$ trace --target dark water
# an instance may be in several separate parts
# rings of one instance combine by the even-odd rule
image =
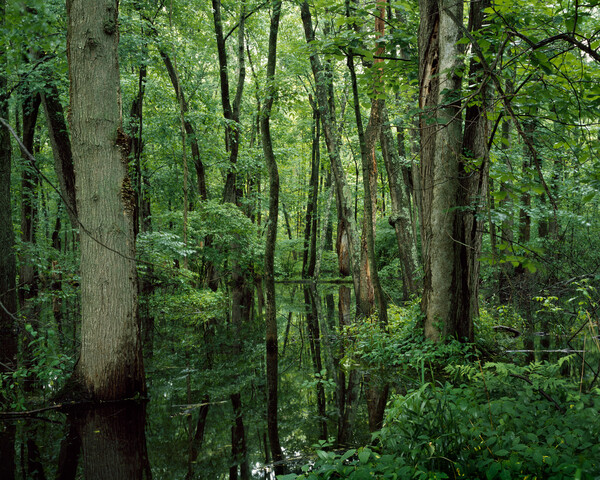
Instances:
[[[115,479],[233,479],[238,478],[273,479],[266,429],[266,386],[264,378],[264,323],[258,317],[247,327],[242,355],[233,355],[229,347],[232,339],[226,327],[218,324],[207,333],[207,328],[169,323],[169,318],[157,318],[157,329],[152,356],[146,360],[149,402],[116,403],[95,408],[40,412],[27,418],[0,420],[0,480],[25,479]],[[310,460],[311,446],[323,438],[324,430],[333,438],[338,427],[339,413],[336,409],[336,384],[341,366],[338,331],[340,321],[337,286],[303,293],[302,287],[279,287],[278,307],[280,371],[279,406],[279,432],[290,472]],[[366,423],[357,419],[352,438],[358,441],[367,440]],[[318,390],[325,393],[326,405],[318,407]],[[358,401],[356,419],[363,418],[363,402]],[[315,350],[319,356],[321,372],[316,375]]]

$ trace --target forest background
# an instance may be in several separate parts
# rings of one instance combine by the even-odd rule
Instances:
[[[597,0],[517,3],[511,0],[330,1],[226,0],[179,2],[133,1],[1,2],[0,147],[0,358],[2,419],[0,435],[1,478],[31,478],[57,467],[57,478],[95,477],[77,457],[92,458],[126,435],[142,462],[134,473],[112,472],[112,478],[298,478],[525,478],[594,478],[600,469],[598,288],[599,263],[600,16]],[[91,409],[59,414],[68,402],[99,404],[136,398],[139,406],[125,431],[112,424],[104,449],[96,450],[90,433],[111,415]],[[29,417],[37,408],[46,408],[61,431]],[[111,452],[113,468],[129,464],[123,453]]]

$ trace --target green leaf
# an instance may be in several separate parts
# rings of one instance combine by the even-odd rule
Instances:
[[[371,454],[371,450],[370,449],[365,447],[365,448],[361,450],[358,455],[360,463],[366,463],[369,459]]]
[[[486,478],[489,480],[495,479],[501,469],[501,466],[499,462],[494,462],[486,472]]]
[[[356,449],[350,449],[352,450],[348,450],[345,454],[344,453],[340,459],[343,463],[345,461],[356,453]]]

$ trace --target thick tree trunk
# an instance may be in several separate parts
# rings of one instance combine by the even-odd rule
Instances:
[[[473,341],[473,319],[479,315],[478,301],[479,293],[479,259],[481,252],[483,233],[483,215],[479,214],[486,209],[489,179],[489,163],[488,140],[490,127],[487,112],[488,101],[487,96],[489,89],[483,82],[483,67],[479,61],[471,59],[469,70],[469,83],[474,91],[479,90],[479,102],[466,106],[462,150],[463,154],[460,160],[458,178],[459,182],[458,203],[454,233],[455,255],[459,265],[455,288],[454,309],[455,327],[453,333],[457,338]],[[469,31],[479,30],[483,26],[484,11],[489,5],[489,0],[483,0],[478,2],[471,2],[469,16]]]
[[[425,317],[424,329],[426,337],[436,340],[470,330],[471,318],[456,317],[457,307],[455,299],[463,294],[456,289],[464,288],[461,278],[460,263],[456,255],[453,236],[455,227],[459,185],[458,174],[462,150],[460,100],[461,79],[456,73],[460,65],[460,51],[456,44],[460,37],[460,29],[451,18],[463,19],[462,3],[449,0],[420,0],[419,54],[420,108],[423,112],[420,122],[421,138],[421,181],[422,235],[424,270],[424,288],[422,306]]]
[[[118,56],[118,4],[115,0],[101,4],[88,0],[67,0],[68,28],[68,52],[71,106],[70,118],[77,193],[77,209],[81,225],[81,298],[82,306],[81,351],[74,378],[85,393],[98,400],[124,399],[145,391],[145,385],[138,315],[133,216],[135,208],[135,198],[127,172],[129,139],[122,130]]]

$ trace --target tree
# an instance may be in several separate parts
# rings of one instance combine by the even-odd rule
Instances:
[[[270,119],[272,107],[276,93],[275,86],[275,75],[277,44],[281,7],[281,0],[275,0],[272,6],[273,10],[270,28],[267,68],[267,80],[266,98],[261,113],[261,121],[262,145],[269,176],[269,215],[265,253],[266,330],[267,380],[267,426],[273,460],[276,464],[275,470],[276,474],[284,474],[282,462],[283,455],[279,439],[277,414],[278,406],[278,351],[277,318],[274,271],[274,256],[277,233],[279,193],[279,176],[276,159],[273,150],[270,128]]]
[[[137,275],[135,265],[135,244],[133,225],[135,198],[127,172],[127,158],[129,151],[129,140],[121,126],[120,77],[117,50],[119,40],[118,23],[118,2],[112,1],[101,4],[88,0],[68,0],[67,5],[68,27],[68,54],[71,104],[70,123],[77,192],[77,210],[81,227],[81,255],[80,259],[82,316],[81,331],[81,350],[73,381],[86,394],[97,400],[124,399],[145,391],[145,383],[137,308]]]
[[[14,235],[12,222],[11,195],[11,145],[9,132],[4,123],[0,128],[0,346],[0,376],[4,379],[4,374],[9,374],[16,368],[17,340],[15,320],[17,311],[16,284],[16,265],[14,249]],[[14,443],[16,426],[9,425],[0,429],[0,454],[3,460],[0,464],[0,473],[2,477],[10,480],[14,479],[15,455]],[[4,73],[6,55],[3,44],[0,44],[0,119],[8,119],[8,97],[7,79]],[[0,6],[0,27],[4,28],[5,14],[5,1],[1,1]],[[0,405],[4,407],[7,401],[4,387],[0,397]]]
[[[471,63],[470,74],[477,85],[477,91],[471,96],[481,103],[467,106],[465,128],[463,133],[461,90],[464,66],[458,42],[463,35],[463,10],[461,2],[422,0],[420,4],[419,54],[420,58],[419,73],[420,92],[419,105],[422,112],[420,121],[421,141],[421,220],[424,273],[424,285],[422,308],[425,315],[425,336],[435,340],[450,336],[469,341],[473,340],[473,319],[477,312],[479,270],[478,259],[481,248],[481,225],[475,219],[482,200],[486,198],[488,177],[487,136],[485,105],[485,80],[478,76],[481,69],[476,61]],[[482,25],[483,5],[473,3],[470,13],[473,28],[477,29]]]

